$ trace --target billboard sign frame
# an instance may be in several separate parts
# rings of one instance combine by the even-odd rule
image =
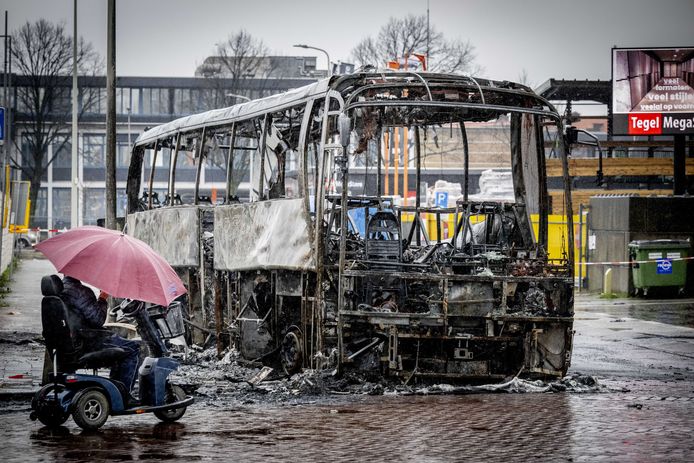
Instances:
[[[694,45],[685,47],[674,47],[612,48],[611,61],[612,79],[612,135],[648,136],[669,135],[694,135]]]

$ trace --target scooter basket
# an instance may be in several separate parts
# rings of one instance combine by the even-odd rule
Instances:
[[[184,334],[184,325],[181,306],[181,303],[176,301],[171,303],[167,308],[160,306],[151,307],[149,310],[150,317],[154,320],[164,339],[170,339]]]

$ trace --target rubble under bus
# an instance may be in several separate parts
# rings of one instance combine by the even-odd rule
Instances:
[[[550,153],[566,162],[560,116],[549,103],[519,84],[445,74],[389,72],[337,76],[279,95],[179,119],[147,131],[135,142],[128,180],[128,232],[152,245],[181,273],[190,288],[189,322],[235,345],[244,357],[282,365],[289,374],[304,368],[328,367],[400,378],[404,380],[493,381],[520,373],[527,376],[564,376],[570,364],[573,330],[573,246],[559,260],[547,257],[549,200],[545,174],[545,159]],[[499,156],[486,150],[490,145],[473,140],[488,124],[501,121],[506,130],[501,141],[513,177],[513,198],[482,198],[472,193],[468,177],[470,156]],[[454,134],[462,143],[440,156],[456,156],[462,195],[438,206],[427,201],[420,182],[421,169],[441,137]],[[401,157],[410,164],[413,196],[405,199],[386,193],[389,165]],[[376,185],[353,192],[349,182],[358,163],[377,173]],[[568,175],[564,173],[566,219],[572,218]],[[180,180],[194,171],[194,191],[182,192]],[[189,173],[181,172],[180,156],[189,158]],[[573,243],[572,224],[568,222],[566,243]],[[450,232],[445,240],[440,231],[444,218]],[[161,206],[154,197],[158,189],[166,198]],[[530,214],[537,218],[534,230]]]

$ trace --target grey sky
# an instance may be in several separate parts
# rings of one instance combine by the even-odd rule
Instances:
[[[496,79],[516,80],[524,68],[532,84],[537,85],[550,77],[610,79],[610,50],[611,46],[694,46],[694,0],[532,0],[466,1],[430,0],[431,23],[449,38],[469,39],[476,48],[477,63],[484,68],[483,76]],[[364,36],[375,33],[390,16],[426,13],[426,0],[326,0],[256,1],[214,0],[117,0],[117,74],[133,76],[192,76],[197,64],[214,51],[214,44],[242,27],[263,40],[276,55],[313,54],[319,57],[319,69],[325,66],[323,55],[314,51],[291,48],[294,43],[306,43],[327,49],[333,60],[349,61],[351,48]],[[63,21],[72,30],[72,0],[0,0],[0,10],[9,10],[10,31],[42,17],[52,21]],[[78,0],[78,32],[105,57],[106,33],[106,0]]]

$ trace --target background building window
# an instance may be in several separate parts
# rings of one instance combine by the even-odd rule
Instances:
[[[193,102],[191,96],[191,89],[174,89],[174,114],[181,115],[190,114],[194,111],[193,108]]]
[[[34,217],[31,223],[32,227],[44,228],[48,228],[47,218],[47,188],[43,187],[39,189],[37,195],[36,204],[32,204],[32,208],[34,209]]]
[[[130,145],[128,137],[128,134],[117,134],[116,140],[117,158],[117,167],[129,167],[131,150],[130,149]],[[130,135],[130,140],[134,142],[137,137],[136,133]]]
[[[58,135],[54,141],[52,146],[53,162],[53,167],[66,168],[71,168],[72,164],[71,162],[72,158],[71,151],[72,148],[71,143],[71,137],[68,135]]]
[[[163,88],[144,88],[142,93],[143,105],[143,114],[161,115],[169,113],[168,105],[169,101],[169,89]]]
[[[140,97],[141,93],[141,89],[137,88],[132,88],[131,91],[131,114],[142,114],[141,99]]]
[[[130,88],[116,88],[116,114],[127,114],[130,107],[131,107],[130,96]]]
[[[52,191],[52,226],[59,229],[66,228],[70,228],[71,224],[71,188],[54,188]]]
[[[97,225],[97,219],[105,217],[105,188],[86,188],[83,190],[84,206],[84,225]]]
[[[83,151],[84,167],[105,167],[105,139],[104,135],[90,135],[84,135],[84,146]]]

